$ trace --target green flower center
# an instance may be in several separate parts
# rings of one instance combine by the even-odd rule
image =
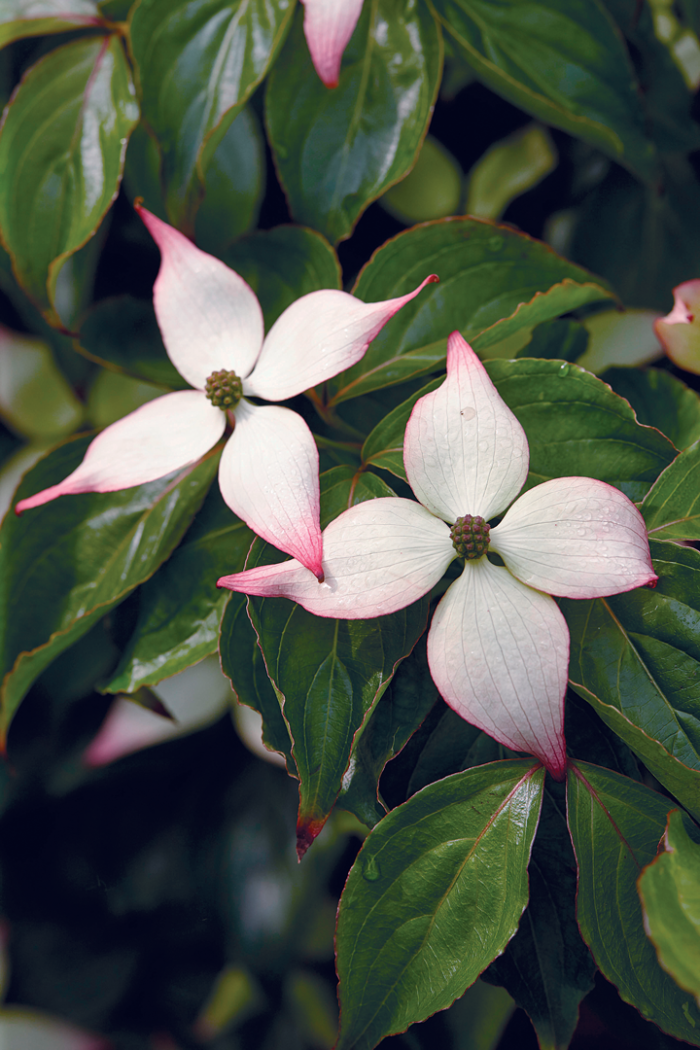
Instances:
[[[450,536],[455,549],[461,557],[474,560],[481,557],[488,550],[490,527],[481,516],[464,515],[456,520],[450,531]]]
[[[204,392],[213,405],[225,411],[235,408],[241,400],[242,394],[242,381],[234,371],[220,370],[212,373],[206,380]]]

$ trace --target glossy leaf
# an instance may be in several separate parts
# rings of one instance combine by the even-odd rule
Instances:
[[[459,213],[462,199],[462,172],[457,161],[437,139],[427,134],[414,166],[407,176],[384,193],[380,199],[381,206],[405,225],[428,221]]]
[[[165,349],[151,302],[127,296],[101,300],[88,311],[81,326],[76,348],[87,357],[111,370],[171,389],[189,389],[189,386],[172,364]]]
[[[245,106],[228,128],[207,166],[204,181],[204,198],[197,212],[195,223],[195,240],[198,247],[211,254],[221,256],[233,241],[255,227],[265,188],[265,159],[264,138],[258,120],[251,106]]]
[[[102,24],[99,10],[94,0],[36,0],[28,8],[26,0],[4,0],[0,10],[0,48],[20,38],[66,32]]]
[[[118,190],[128,136],[139,116],[126,58],[119,37],[92,37],[74,41],[49,53],[25,74],[7,109],[0,134],[0,228],[19,283],[53,321],[59,323],[55,309],[56,280],[64,261],[93,235]]]
[[[629,401],[635,411],[638,421],[644,425],[656,427],[669,438],[678,449],[684,449],[700,439],[700,396],[679,379],[668,372],[656,368],[646,369],[615,367],[604,370],[600,377],[618,393]]]
[[[612,293],[586,271],[555,254],[548,246],[512,229],[473,218],[434,222],[404,232],[379,249],[361,272],[353,292],[364,301],[375,301],[405,294],[431,271],[440,276],[440,283],[430,285],[389,322],[372,343],[361,362],[328,383],[330,405],[443,367],[447,335],[456,328],[481,351],[519,330],[533,326],[587,303],[613,297]]]
[[[486,361],[487,370],[499,393],[525,428],[530,450],[530,480],[538,483],[553,477],[572,476],[595,477],[618,487],[633,499],[641,498],[662,469],[673,460],[675,451],[670,442],[654,429],[639,426],[629,405],[594,376],[575,365],[539,359],[521,359],[510,361]],[[444,380],[438,379],[428,384],[391,413],[368,436],[362,451],[363,463],[385,469],[405,479],[403,464],[403,440],[406,422],[415,401]]]
[[[388,808],[380,798],[379,779],[387,763],[399,753],[413,733],[421,724],[439,697],[428,667],[424,635],[411,653],[400,665],[386,692],[382,696],[364,727],[354,749],[353,762],[344,779],[338,801],[340,807],[351,811],[370,828],[385,816]]]
[[[404,4],[395,0],[376,0],[365,5],[352,38],[345,50],[338,87],[329,92],[314,71],[303,35],[303,12],[299,10],[287,43],[270,76],[266,100],[266,122],[278,169],[295,220],[319,230],[333,243],[349,236],[357,219],[371,201],[410,171],[426,132],[441,75],[442,47],[439,30],[426,4]]]
[[[598,715],[632,748],[658,780],[694,814],[700,817],[700,652],[698,628],[700,621],[700,553],[694,549],[650,539],[652,557],[659,579],[655,589],[639,588],[626,594],[589,601],[560,600],[571,634],[570,682],[576,691],[592,704]]]
[[[191,234],[203,180],[209,162],[232,121],[266,73],[287,32],[293,7],[291,0],[234,0],[207,0],[193,5],[189,0],[142,0],[133,13],[129,32],[141,92],[144,117],[159,142],[163,159],[163,178],[168,213],[173,224]]]
[[[419,753],[409,780],[407,792],[409,796],[426,786],[448,775],[504,758],[505,749],[488,735],[465,721],[451,709],[444,705],[441,716],[425,741]]]
[[[177,550],[141,590],[137,622],[119,665],[103,691],[132,693],[143,685],[154,685],[217,651],[219,630],[229,593],[216,588],[216,581],[223,573],[241,571],[255,535],[228,508],[219,494],[218,486],[213,486],[202,508]]]
[[[317,290],[341,288],[341,273],[337,257],[333,249],[321,235],[311,230],[290,225],[276,227],[270,230],[258,230],[230,246],[223,256],[225,262],[246,280],[258,297],[263,311],[266,331],[270,329],[277,318],[294,301],[304,295]]]
[[[426,627],[428,606],[427,598],[390,615],[370,620],[335,620],[316,617],[285,599],[250,598],[247,608],[261,648],[267,670],[280,701],[293,744],[293,753],[300,780],[300,801],[297,833],[300,856],[306,850],[322,827],[338,795],[358,733],[388,685],[400,661],[409,654]],[[253,548],[247,564],[249,568],[259,564],[259,549]]]
[[[669,814],[663,842],[664,850],[642,872],[637,884],[643,908],[645,929],[656,949],[660,965],[681,987],[694,995],[697,1003],[700,995],[700,847],[686,831],[680,810],[673,810]]]
[[[563,798],[553,797],[552,790],[560,796],[559,784],[544,791],[542,813],[529,867],[529,901],[517,932],[502,955],[486,970],[485,979],[505,987],[518,1005],[527,1012],[537,1032],[540,1047],[544,1050],[563,1050],[568,1047],[577,1024],[580,1002],[591,990],[596,969],[588,949],[581,939],[575,918],[576,884],[575,863],[563,808]]]
[[[535,123],[518,130],[506,139],[492,145],[470,171],[465,212],[471,215],[489,219],[498,220],[513,199],[535,186],[556,167],[558,160],[556,149],[546,129]]]
[[[386,1035],[394,1034],[452,1004],[504,948],[516,930],[528,898],[527,868],[541,805],[544,770],[525,761],[496,763],[452,776],[423,790],[383,819],[366,840],[349,875],[340,903],[336,942],[342,1029],[337,1050],[370,1050]]]
[[[640,508],[644,516],[650,534],[659,539],[677,540],[682,539],[695,540],[700,539],[700,441],[696,441],[676,458],[663,472],[647,494]]]
[[[655,855],[665,827],[669,801],[643,785],[602,768],[578,762],[568,773],[568,821],[578,866],[577,916],[581,933],[603,974],[617,986],[622,997],[667,1033],[696,1046],[700,1045],[700,1013],[691,996],[681,990],[659,965],[652,945],[645,935],[640,904],[635,883],[643,868]]]
[[[290,775],[296,775],[296,768],[292,752],[292,741],[282,712],[280,700],[268,676],[257,637],[247,613],[247,600],[245,595],[233,593],[226,607],[221,624],[220,649],[222,670],[229,679],[239,702],[259,713],[262,718],[262,740],[267,748],[284,756]]]
[[[586,350],[589,336],[586,329],[580,322],[569,319],[555,319],[538,324],[533,330],[530,342],[513,356],[517,358],[530,357],[576,362]]]
[[[17,707],[29,686],[54,658],[84,634],[101,617],[151,576],[177,545],[199,507],[216,472],[218,455],[210,455],[198,465],[188,467],[179,474],[121,492],[63,497],[59,502],[27,512],[21,519],[9,513],[3,524],[0,551],[2,596],[0,601],[2,697],[0,724],[4,735]],[[80,438],[61,446],[37,464],[21,483],[17,496],[22,499],[64,478],[82,459],[89,439]]]
[[[642,179],[651,183],[655,173],[655,149],[645,135],[644,115],[631,61],[612,20],[598,0],[570,0],[564,9],[556,0],[539,0],[534,7],[511,0],[496,5],[486,0],[436,0],[435,6],[443,26],[463,52],[478,77],[493,90],[537,118],[589,142],[629,168]]]

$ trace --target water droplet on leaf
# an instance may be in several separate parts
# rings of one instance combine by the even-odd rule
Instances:
[[[380,878],[380,872],[378,864],[374,857],[370,856],[364,863],[363,870],[363,875],[366,880],[372,882]]]

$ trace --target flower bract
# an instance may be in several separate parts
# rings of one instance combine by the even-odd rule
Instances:
[[[115,491],[155,480],[198,460],[221,439],[229,422],[234,429],[223,451],[219,471],[220,490],[227,505],[259,535],[292,556],[320,579],[322,574],[318,468],[318,452],[311,431],[298,413],[279,405],[257,405],[248,398],[284,401],[356,364],[384,324],[428,282],[437,280],[434,274],[408,295],[376,303],[365,303],[340,290],[320,290],[301,297],[284,310],[264,339],[263,316],[257,297],[244,280],[221,261],[197,248],[182,234],[141,207],[140,214],[161,252],[161,266],[154,288],[154,307],[166,350],[177,370],[194,389],[174,392],[155,399],[105,429],[92,441],[80,466],[63,481],[17,503],[18,514],[66,494]]]
[[[700,375],[700,278],[685,282],[674,288],[674,307],[669,314],[656,320],[654,326],[656,334],[668,356],[678,367]]]
[[[305,8],[304,23],[304,31],[314,66],[320,78],[327,87],[336,87],[338,83],[343,52],[352,35],[362,9],[362,0],[303,0]]]
[[[483,522],[504,515],[489,531],[486,545],[504,564],[495,564],[487,554],[465,558],[462,574],[450,585],[434,613],[428,637],[428,657],[431,674],[443,698],[458,714],[510,748],[535,754],[558,779],[566,768],[563,705],[568,673],[569,635],[565,619],[551,595],[594,599],[656,582],[643,519],[633,503],[617,489],[599,480],[582,477],[556,478],[532,488],[516,499],[528,475],[529,451],[524,430],[496,390],[480,360],[457,331],[448,339],[447,376],[443,386],[416,402],[405,432],[404,455],[406,474],[418,501],[388,497],[357,504],[330,523],[324,531],[324,583],[320,584],[298,561],[258,567],[220,579],[219,585],[251,595],[288,597],[314,614],[327,617],[362,619],[391,613],[419,599],[435,586],[458,553],[452,534],[464,542],[464,522],[451,531],[458,519],[465,519],[471,533],[484,536]]]

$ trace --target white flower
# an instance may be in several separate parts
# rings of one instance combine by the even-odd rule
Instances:
[[[17,514],[66,494],[115,491],[155,480],[198,460],[221,439],[229,422],[235,427],[220,459],[219,482],[223,499],[258,535],[294,557],[320,579],[322,542],[319,519],[318,451],[310,429],[295,411],[276,405],[255,406],[247,397],[284,401],[341,372],[361,359],[369,344],[393,314],[436,277],[430,276],[412,294],[369,305],[340,290],[321,290],[301,297],[283,312],[264,339],[262,310],[253,291],[240,276],[215,257],[196,248],[185,236],[141,207],[138,211],[161,251],[162,263],[154,288],[154,308],[168,355],[179,372],[196,389],[165,394],[106,428],[89,446],[82,464],[64,481],[16,504]],[[216,407],[215,376],[224,372],[237,391],[230,403]]]
[[[318,616],[360,619],[391,613],[419,599],[434,587],[454,558],[466,555],[463,573],[446,591],[434,614],[428,638],[428,658],[432,677],[445,700],[458,714],[510,748],[535,754],[558,779],[564,775],[566,760],[563,726],[563,703],[568,673],[569,635],[565,619],[550,594],[586,599],[618,593],[655,581],[643,519],[632,503],[618,490],[596,479],[573,477],[550,480],[521,495],[490,534],[490,550],[501,556],[505,567],[495,565],[478,548],[487,520],[503,513],[522,488],[528,473],[529,450],[523,429],[497,392],[479,359],[457,331],[448,338],[447,377],[442,387],[417,401],[407,425],[404,446],[405,471],[419,503],[399,498],[375,499],[353,507],[331,522],[324,532],[323,585],[296,561],[256,568],[221,579],[218,585],[250,594],[288,597]],[[468,515],[482,520],[461,522]]]
[[[341,63],[344,50],[352,35],[362,10],[362,0],[303,0],[305,6],[304,31],[314,66],[320,78],[327,87],[337,87]]]

